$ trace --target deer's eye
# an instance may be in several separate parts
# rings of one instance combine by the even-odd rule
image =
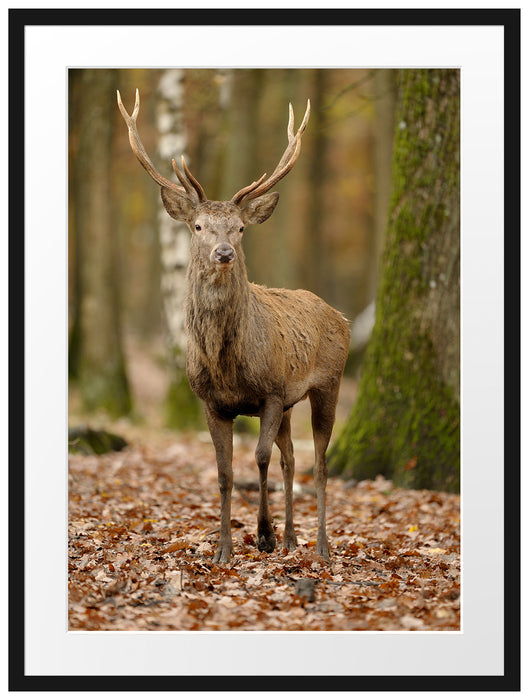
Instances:
[[[197,231],[201,231],[202,229],[202,227],[200,225],[196,224],[195,226],[195,230]]]
[[[244,230],[244,226],[241,226],[239,230],[239,231],[241,234]]]

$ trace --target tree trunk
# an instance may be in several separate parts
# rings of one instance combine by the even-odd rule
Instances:
[[[306,270],[306,282],[307,288],[323,298],[329,298],[328,291],[325,287],[325,280],[330,276],[326,268],[327,259],[324,242],[322,238],[324,219],[324,187],[322,182],[321,171],[325,171],[326,141],[326,132],[324,128],[323,108],[326,89],[327,71],[315,69],[313,75],[311,102],[311,128],[313,136],[308,179],[310,195],[309,212],[306,231],[307,259],[309,263]]]
[[[78,307],[78,318],[75,328],[75,350],[78,354],[78,372],[83,405],[86,410],[105,409],[114,416],[130,413],[131,401],[122,347],[119,287],[119,255],[112,201],[112,150],[116,86],[115,70],[87,70],[82,71],[79,95],[79,145],[77,155],[73,161],[74,213],[77,265],[80,280],[77,291],[80,296]]]
[[[348,421],[329,455],[330,472],[362,479],[384,474],[398,486],[456,491],[459,487],[460,441],[459,369],[460,321],[459,236],[459,70],[406,70],[401,73],[397,108],[391,196],[388,225],[377,298],[376,322],[363,367],[358,398]]]
[[[300,265],[295,253],[295,243],[296,225],[299,214],[295,197],[303,177],[304,150],[306,146],[306,137],[304,137],[303,152],[293,172],[282,180],[274,189],[280,193],[279,203],[275,210],[269,226],[263,234],[255,230],[253,241],[260,239],[261,245],[258,262],[263,260],[268,251],[265,285],[272,287],[281,287],[300,288],[304,286],[302,278],[305,273],[305,264]],[[278,86],[277,106],[273,106],[276,127],[274,131],[278,153],[277,162],[286,145],[285,129],[289,102],[293,104],[295,116],[295,130],[299,126],[306,104],[306,94],[313,94],[303,89],[303,81],[299,80],[297,69],[282,69],[275,73]],[[271,153],[262,165],[263,172],[274,167]],[[263,113],[269,109],[266,98],[261,107]],[[301,93],[301,99],[297,96]]]
[[[396,93],[395,70],[385,69],[375,70],[374,76],[375,88],[375,127],[374,150],[374,169],[376,186],[374,193],[374,231],[368,242],[372,245],[371,258],[374,262],[370,267],[368,289],[368,297],[370,301],[375,298],[380,270],[380,265],[386,229],[387,217],[391,191],[391,168],[395,121],[395,101]]]
[[[79,113],[82,71],[78,70],[70,70],[68,74],[68,161],[69,177],[68,200],[68,260],[69,274],[68,297],[69,327],[68,376],[70,381],[78,381],[80,374],[81,348],[81,303],[82,295],[81,252],[82,242],[79,227],[76,222],[80,220],[76,199],[80,195],[79,188],[83,183],[77,172],[80,111]]]
[[[260,95],[264,82],[264,71],[260,69],[232,69],[226,72],[226,85],[223,102],[224,114],[224,128],[227,132],[220,176],[219,200],[228,200],[241,188],[255,180],[262,174],[259,168],[257,155],[258,151],[258,138],[260,131],[259,109]],[[250,279],[254,280],[254,271],[262,267],[262,260],[258,244],[255,240],[256,231],[252,229],[249,234],[245,234],[243,246]]]
[[[166,403],[166,414],[168,425],[178,429],[195,426],[202,422],[202,409],[199,401],[192,392],[188,384],[185,367],[186,340],[184,326],[185,317],[184,308],[186,271],[189,259],[190,234],[186,224],[176,221],[169,217],[160,199],[158,214],[158,222],[162,269],[161,274],[162,299],[167,340],[172,368],[172,379]],[[185,153],[187,143],[183,111],[184,101],[183,69],[168,69],[163,72],[158,85],[157,112],[157,124],[159,135],[157,161],[167,177],[172,176],[171,161],[175,157],[178,167],[180,155]]]

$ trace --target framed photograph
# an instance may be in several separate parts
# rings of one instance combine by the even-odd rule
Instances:
[[[270,10],[200,9],[46,10],[13,10],[9,14],[10,184],[10,220],[10,682],[10,690],[158,690],[201,691],[518,690],[520,682],[519,498],[520,458],[519,390],[520,370],[518,314],[511,312],[508,326],[504,309],[519,310],[520,198],[520,10]],[[460,78],[461,274],[461,615],[459,629],[359,630],[252,630],[97,630],[68,626],[68,234],[69,74],[86,68],[119,71],[174,69],[221,72],[234,69],[457,70]],[[22,299],[25,316],[24,333],[17,327]],[[134,103],[130,92],[122,100],[130,114]],[[130,153],[130,167],[141,170]],[[296,113],[296,129],[303,115]]]

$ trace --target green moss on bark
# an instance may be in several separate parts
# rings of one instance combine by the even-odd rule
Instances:
[[[399,486],[454,491],[459,490],[459,403],[449,388],[439,380],[435,364],[435,354],[427,336],[418,336],[400,331],[397,336],[398,342],[407,349],[403,354],[392,352],[391,343],[384,332],[385,338],[375,338],[367,355],[358,399],[348,422],[333,446],[329,459],[330,473],[339,473],[346,477],[353,476],[358,479],[375,478],[379,473],[388,476]],[[377,352],[375,345],[381,342],[386,345],[387,352]]]
[[[399,486],[457,491],[459,487],[460,448],[459,397],[459,79],[457,71],[445,70],[402,71],[392,176],[393,186],[381,278],[377,298],[377,315],[372,338],[366,352],[357,400],[347,424],[329,454],[329,471],[357,478],[373,478],[379,473],[388,476]]]

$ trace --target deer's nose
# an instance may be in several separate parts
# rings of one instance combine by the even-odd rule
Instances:
[[[228,263],[232,262],[235,256],[235,251],[229,244],[223,243],[218,246],[215,250],[215,260],[220,263]]]

